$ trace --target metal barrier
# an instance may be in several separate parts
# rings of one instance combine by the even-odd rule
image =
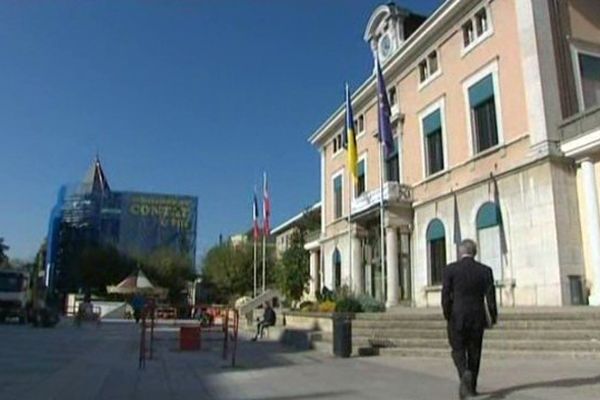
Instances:
[[[151,299],[144,308],[142,315],[140,329],[140,342],[139,351],[138,368],[142,370],[145,366],[147,353],[149,360],[153,358],[154,331],[155,323],[155,304]],[[147,347],[147,333],[148,327],[150,331],[149,344]]]
[[[239,314],[238,310],[234,309],[227,309],[225,315],[223,330],[224,335],[223,350],[222,358],[225,360],[227,359],[229,348],[228,344],[231,336],[232,345],[231,358],[231,366],[235,367],[236,362],[237,346],[238,339],[239,321]],[[231,321],[231,327],[230,324],[230,319]]]
[[[211,305],[203,307],[207,314],[211,316],[211,324],[207,326],[200,324],[200,329],[219,333],[223,335],[223,346],[222,357],[224,361],[231,355],[231,366],[235,368],[236,362],[237,348],[239,325],[239,314],[238,310],[222,306]],[[153,358],[154,331],[156,315],[156,308],[153,302],[149,301],[147,305],[143,310],[140,325],[140,340],[138,362],[138,368],[141,369],[145,368],[146,360]]]
[[[205,305],[201,304],[195,306],[196,312],[194,313],[201,323],[201,329],[214,332],[220,332],[223,338],[222,359],[225,360],[231,355],[231,366],[235,368],[236,360],[239,325],[239,318],[240,312],[236,309],[221,305]],[[196,315],[198,308],[201,312],[200,315]]]

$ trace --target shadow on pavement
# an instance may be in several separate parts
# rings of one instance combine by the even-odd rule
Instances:
[[[557,380],[538,382],[523,384],[510,387],[487,393],[482,393],[482,400],[488,400],[503,399],[512,393],[525,390],[541,388],[568,388],[589,385],[600,384],[600,375],[594,376],[583,378],[573,378]]]
[[[299,395],[291,395],[271,397],[249,398],[244,400],[298,400],[307,399],[330,398],[343,397],[356,392],[352,391],[345,391],[332,391],[311,393]]]
[[[292,360],[287,356],[305,353],[306,357],[301,358],[307,362],[319,362],[319,358],[314,355],[311,358],[311,353],[288,346],[286,346],[276,341],[261,341],[253,342],[246,340],[239,340],[238,345],[235,369],[245,370],[246,369],[259,369],[285,367],[299,362],[298,357],[296,357]]]
[[[182,357],[192,364],[202,368],[206,374],[215,374],[238,371],[265,369],[285,367],[302,363],[322,363],[322,356],[311,351],[301,350],[284,345],[277,341],[267,340],[253,342],[241,337],[238,341],[235,367],[231,367],[231,361],[233,346],[232,342],[228,343],[228,354],[226,359],[222,359],[223,349],[223,342],[222,335],[216,332],[203,332],[201,340],[202,348],[198,351],[179,351],[178,332],[174,331],[158,331],[155,335],[155,340],[157,357],[160,357],[161,350],[169,352],[172,356]],[[296,356],[304,353],[303,357]]]

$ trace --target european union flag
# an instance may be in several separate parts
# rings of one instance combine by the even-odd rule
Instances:
[[[375,59],[377,79],[378,104],[379,139],[384,145],[386,158],[394,151],[394,143],[390,119],[391,115],[391,111],[386,88],[380,64],[377,55]]]

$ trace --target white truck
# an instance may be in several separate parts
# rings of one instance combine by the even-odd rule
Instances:
[[[8,318],[17,318],[20,324],[27,322],[29,292],[28,287],[28,280],[29,276],[26,272],[10,269],[0,269],[0,322],[4,322]]]

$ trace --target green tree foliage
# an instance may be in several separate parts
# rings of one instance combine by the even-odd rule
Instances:
[[[141,259],[143,270],[147,276],[155,285],[168,289],[168,293],[169,301],[173,304],[180,304],[184,302],[187,294],[187,283],[194,280],[197,277],[191,260],[183,255],[179,254],[168,248],[161,248],[156,250],[147,256]]]
[[[299,300],[307,289],[310,278],[309,267],[309,252],[304,249],[304,238],[303,231],[298,229],[292,233],[290,247],[283,253],[281,258],[276,267],[276,279],[278,287],[284,296],[291,300]]]
[[[212,287],[214,291],[214,302],[228,302],[245,295],[252,295],[253,289],[253,270],[254,255],[252,242],[237,245],[223,244],[212,247],[205,255],[202,265],[202,274],[203,284]],[[272,257],[273,252],[272,245],[267,244],[267,258],[266,262],[267,286],[272,283],[273,269],[274,264]],[[262,252],[260,244],[257,248],[257,272],[258,286],[261,287],[262,265]]]
[[[304,234],[308,233],[312,231],[319,230],[321,226],[321,215],[319,210],[311,210],[311,208],[306,208],[304,211],[303,216],[297,223],[297,229]]]
[[[81,250],[77,257],[76,261],[79,266],[79,270],[82,288],[98,293],[105,294],[107,285],[113,285],[119,282],[132,272],[136,267],[136,262],[121,254],[116,248],[109,246],[87,246]]]

